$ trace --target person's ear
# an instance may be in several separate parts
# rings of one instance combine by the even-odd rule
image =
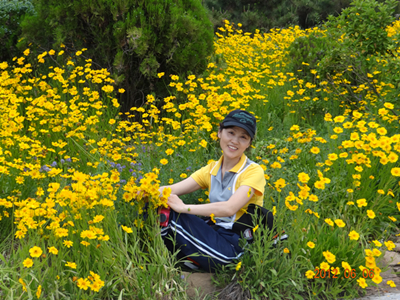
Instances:
[[[218,131],[217,137],[218,135],[218,138],[221,138],[222,131],[220,128]]]
[[[247,149],[251,146],[252,140],[253,139],[250,139],[249,144],[246,148]]]

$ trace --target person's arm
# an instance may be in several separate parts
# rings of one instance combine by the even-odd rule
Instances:
[[[211,203],[201,204],[185,204],[176,194],[171,194],[168,200],[168,205],[175,211],[179,213],[184,213],[203,216],[209,216],[213,213],[215,217],[230,217],[236,213],[250,200],[254,193],[254,189],[244,185],[239,187],[235,193],[230,197],[228,201]]]
[[[159,189],[160,194],[161,194],[164,188],[171,188],[171,194],[174,194],[179,196],[182,195],[190,193],[200,189],[200,185],[192,178],[190,177],[188,178],[172,185],[165,186],[161,186]]]

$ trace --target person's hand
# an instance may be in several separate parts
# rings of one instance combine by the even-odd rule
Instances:
[[[173,194],[171,194],[168,199],[168,201],[167,203],[175,212],[180,213],[187,213],[187,209],[185,204],[184,203],[177,195]]]

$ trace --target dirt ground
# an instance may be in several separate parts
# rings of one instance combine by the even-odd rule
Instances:
[[[385,255],[380,263],[380,267],[383,271],[385,267],[388,267],[386,271],[381,273],[381,276],[383,279],[382,283],[377,287],[367,287],[367,294],[365,297],[375,296],[379,296],[384,295],[388,293],[399,293],[399,300],[400,298],[400,239],[395,243],[396,247],[393,251],[386,251]],[[387,281],[391,280],[397,285],[394,288],[387,285]]]

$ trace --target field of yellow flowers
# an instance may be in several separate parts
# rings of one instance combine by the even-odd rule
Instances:
[[[36,57],[28,49],[11,64],[0,62],[0,299],[187,299],[175,256],[168,253],[158,232],[156,208],[165,204],[168,195],[158,198],[158,185],[173,183],[189,176],[195,170],[221,155],[217,140],[218,124],[231,109],[242,108],[254,113],[258,121],[258,132],[251,157],[263,167],[268,184],[264,201],[266,207],[274,212],[278,232],[289,233],[289,239],[272,246],[269,236],[261,227],[254,232],[258,238],[241,260],[218,273],[216,277],[222,284],[234,283],[240,286],[244,293],[277,299],[291,297],[311,298],[316,294],[328,297],[352,297],[370,285],[395,285],[381,280],[379,262],[385,251],[392,249],[400,214],[400,203],[398,199],[400,168],[398,160],[400,145],[397,86],[383,75],[389,63],[400,63],[400,47],[395,55],[387,58],[380,57],[363,84],[351,87],[351,92],[361,99],[356,108],[344,100],[348,89],[342,73],[333,74],[331,82],[319,80],[317,69],[309,71],[316,79],[310,83],[286,68],[289,62],[287,49],[295,39],[319,30],[301,30],[297,27],[252,34],[243,32],[228,22],[216,33],[215,50],[204,75],[180,78],[177,74],[164,79],[171,89],[171,96],[163,99],[148,94],[145,104],[126,113],[119,113],[118,95],[124,90],[115,90],[113,78],[106,70],[94,68],[91,60],[84,58],[84,50],[67,55],[62,48],[45,52]],[[199,192],[184,199],[194,203],[207,201],[207,193]],[[399,31],[400,23],[396,22],[387,29],[389,36]]]

